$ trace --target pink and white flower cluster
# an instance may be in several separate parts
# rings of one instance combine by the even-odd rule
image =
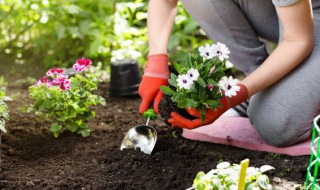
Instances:
[[[78,72],[83,72],[81,71],[86,70],[91,66],[92,62],[90,59],[82,58],[83,59],[78,59],[74,65],[73,64],[73,69]]]
[[[52,86],[56,86],[60,87],[60,89],[64,91],[65,90],[69,90],[70,88],[70,80],[68,79],[68,75],[63,75],[64,71],[63,69],[53,68],[54,69],[50,69],[46,74],[46,77],[41,78],[35,85],[35,86],[39,86],[43,84],[46,84],[46,87],[49,88]],[[49,78],[49,77],[53,79],[51,81]]]
[[[56,86],[60,87],[60,89],[64,91],[66,90],[70,90],[70,79],[67,78],[69,77],[68,75],[64,75],[64,70],[62,69],[57,68],[53,68],[46,72],[46,77],[41,78],[35,85],[35,86],[39,86],[43,84],[46,84],[46,87],[49,88],[52,86]],[[79,58],[73,66],[73,69],[78,72],[83,72],[81,71],[86,70],[91,66],[92,62],[90,59],[82,58],[80,60]],[[52,80],[49,79],[51,78]]]

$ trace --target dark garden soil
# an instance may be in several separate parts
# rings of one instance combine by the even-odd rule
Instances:
[[[54,138],[49,129],[50,123],[46,121],[38,121],[34,114],[21,113],[20,108],[28,102],[27,86],[8,86],[7,93],[15,100],[9,103],[11,119],[6,126],[8,133],[2,135],[0,177],[0,189],[78,189],[82,190],[97,189],[118,190],[144,189],[148,190],[185,189],[191,186],[194,178],[198,171],[203,171],[207,172],[222,161],[228,161],[232,163],[237,163],[246,158],[250,158],[250,166],[259,167],[266,164],[274,166],[275,170],[267,173],[274,185],[280,189],[294,189],[293,184],[300,184],[304,183],[309,156],[294,157],[246,150],[227,146],[188,140],[181,137],[181,130],[167,126],[160,118],[149,123],[158,130],[158,140],[153,153],[150,157],[139,151],[129,150],[119,151],[121,141],[128,129],[139,124],[145,124],[146,120],[138,113],[140,100],[139,96],[129,97],[108,97],[108,84],[102,84],[98,92],[106,98],[107,106],[98,106],[94,108],[97,114],[96,118],[92,119],[89,124],[92,129],[91,136],[85,138],[69,132],[63,132],[58,138]]]

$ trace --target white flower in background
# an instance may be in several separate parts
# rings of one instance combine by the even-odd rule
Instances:
[[[258,174],[259,173],[259,169],[254,167],[248,167],[246,171],[246,175],[249,176],[254,176]]]
[[[193,82],[189,77],[187,74],[183,74],[185,75],[179,75],[177,79],[177,84],[180,89],[185,89],[190,90],[191,86],[192,86]]]
[[[222,61],[229,58],[228,54],[230,54],[230,52],[228,48],[225,44],[219,42],[215,45],[214,43],[212,46],[213,52],[216,54],[214,55],[219,57],[218,58]]]
[[[215,49],[214,50],[213,46],[211,46],[208,44],[204,45],[206,46],[201,46],[199,47],[199,51],[201,56],[206,58],[207,59],[211,59],[217,55]]]
[[[228,162],[223,162],[219,163],[216,167],[218,169],[224,169],[229,167],[230,165],[230,163]]]
[[[198,70],[193,68],[189,69],[189,71],[188,69],[187,74],[192,81],[196,81],[198,79],[199,75],[200,75]]]
[[[223,76],[219,82],[219,86],[222,91],[224,91],[225,96],[229,97],[236,96],[237,92],[238,90],[239,92],[240,88],[238,85],[239,82],[238,79],[233,79],[233,78],[231,75],[228,79],[225,75],[224,78]]]

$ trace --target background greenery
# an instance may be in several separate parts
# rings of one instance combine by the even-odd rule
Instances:
[[[144,65],[148,50],[146,30],[147,8],[148,1],[144,0],[97,0],[93,1],[85,0],[0,0],[0,57],[4,56],[13,58],[15,64],[24,64],[35,63],[43,65],[47,68],[55,66],[60,67],[64,67],[71,66],[76,59],[84,56],[93,60],[95,64],[101,61],[106,68],[112,62],[118,59],[129,58],[138,59],[142,67]],[[184,59],[184,52],[190,52],[194,48],[209,41],[196,23],[185,11],[179,3],[178,14],[175,21],[175,26],[170,39],[169,46],[170,58],[176,60]]]

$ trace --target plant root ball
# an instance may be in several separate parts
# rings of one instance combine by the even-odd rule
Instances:
[[[194,119],[196,118],[192,116],[184,109],[182,109],[177,107],[177,103],[172,102],[171,97],[167,95],[164,95],[159,103],[158,108],[159,108],[159,112],[161,116],[167,125],[171,125],[168,121],[168,120],[171,116],[171,113],[174,112],[175,112],[186,118],[190,119]]]

